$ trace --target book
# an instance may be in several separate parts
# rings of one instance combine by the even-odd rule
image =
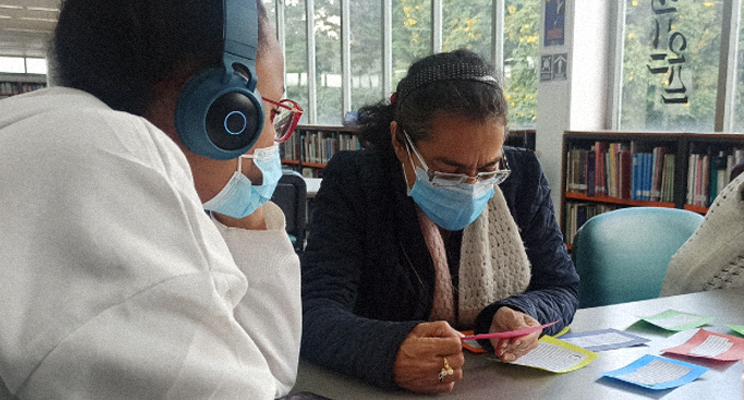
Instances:
[[[644,158],[645,156],[644,169],[644,191],[643,200],[648,201],[652,200],[651,199],[652,176],[653,160],[653,153],[645,153]]]
[[[693,199],[695,191],[695,181],[697,158],[696,154],[690,153],[688,160],[688,165],[687,170],[688,172],[686,200],[686,204],[695,204]]]
[[[630,150],[622,150],[618,153],[619,155],[619,198],[624,199],[631,199],[631,154]]]
[[[607,194],[606,190],[605,175],[605,159],[608,146],[607,142],[596,141],[594,146],[595,154],[595,184],[596,186],[595,191],[596,195],[603,196]]]
[[[631,190],[631,199],[636,200],[640,199],[641,192],[639,182],[640,184],[640,176],[639,172],[640,164],[639,160],[640,156],[635,152],[632,156],[632,167]]]
[[[585,168],[586,172],[586,176],[585,180],[586,184],[586,194],[591,197],[596,195],[596,153],[593,149],[586,152],[586,166]]]
[[[725,153],[723,151],[719,151],[718,155],[711,157],[710,162],[710,190],[709,188],[710,196],[710,203],[713,202],[722,188],[720,185],[721,181],[725,181],[725,175],[727,160]]]

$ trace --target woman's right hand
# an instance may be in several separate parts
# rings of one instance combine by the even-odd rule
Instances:
[[[394,367],[395,379],[399,386],[412,391],[429,393],[448,392],[452,390],[455,382],[462,378],[462,367],[464,363],[464,357],[460,338],[461,334],[444,321],[417,324],[408,335],[399,348]],[[444,375],[440,383],[440,375],[445,365],[444,358],[454,373]]]

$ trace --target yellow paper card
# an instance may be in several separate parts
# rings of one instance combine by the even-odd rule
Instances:
[[[544,370],[556,373],[564,373],[580,369],[586,366],[595,360],[598,356],[598,354],[555,338],[548,336],[543,336],[538,343],[538,347],[526,355],[511,363]]]

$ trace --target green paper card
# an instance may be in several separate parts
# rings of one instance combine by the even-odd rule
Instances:
[[[713,321],[715,318],[686,313],[673,310],[668,310],[656,315],[647,317],[639,317],[645,321],[668,331],[681,331],[698,328]]]
[[[740,335],[744,336],[744,326],[732,325],[725,325]]]

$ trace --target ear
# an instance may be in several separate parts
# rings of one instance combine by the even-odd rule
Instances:
[[[403,142],[402,137],[403,133],[398,131],[399,127],[398,126],[397,121],[392,121],[390,125],[391,139],[391,143],[395,153],[399,161],[404,164],[409,159],[408,154],[405,143]]]

